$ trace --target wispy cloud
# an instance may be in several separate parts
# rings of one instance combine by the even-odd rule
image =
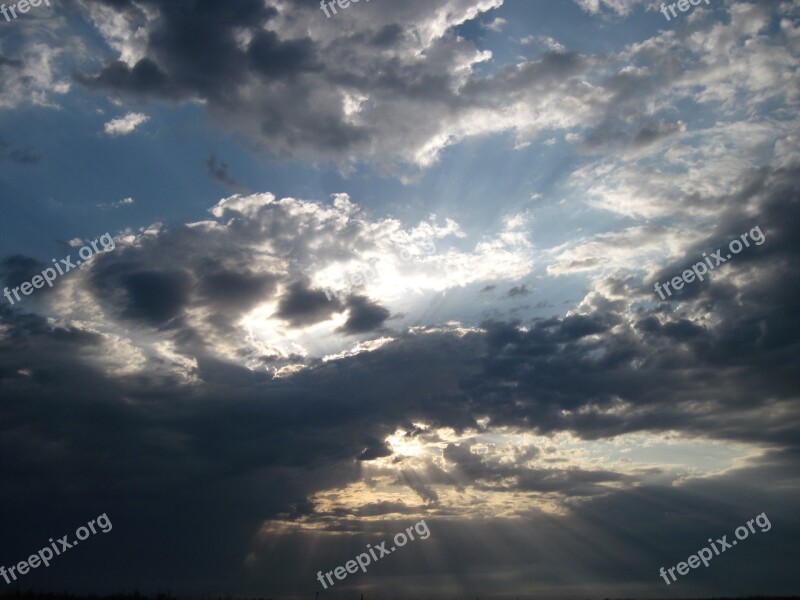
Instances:
[[[42,157],[30,147],[20,147],[14,148],[9,146],[0,135],[0,161],[4,160],[8,160],[14,163],[25,165],[31,165],[39,163]]]
[[[210,178],[214,181],[234,190],[244,191],[246,187],[239,183],[230,173],[228,165],[223,161],[218,161],[217,156],[212,154],[206,161],[207,172]]]
[[[497,32],[501,32],[503,27],[505,26],[507,22],[506,19],[497,16],[494,20],[488,23],[483,23],[482,26],[483,28]]]
[[[131,197],[127,197],[123,199],[109,204],[105,203],[96,205],[99,208],[107,209],[112,208],[119,208],[124,206],[131,205],[135,203],[134,199]]]

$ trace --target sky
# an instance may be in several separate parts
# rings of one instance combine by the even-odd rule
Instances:
[[[345,598],[669,598],[800,593],[798,560],[800,265],[800,0],[704,0],[671,7],[649,0],[374,0],[321,6],[317,0],[55,0],[6,2],[0,26],[0,508],[2,530],[0,588],[93,593],[170,591],[182,597]]]

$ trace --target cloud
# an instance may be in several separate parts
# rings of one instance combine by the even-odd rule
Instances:
[[[497,17],[489,23],[483,23],[482,26],[486,29],[496,32],[501,32],[503,27],[507,22],[504,18]]]
[[[361,160],[376,161],[399,168],[405,165],[423,167],[434,163],[445,146],[469,137],[512,130],[524,138],[537,129],[575,119],[590,109],[587,98],[578,99],[572,78],[592,64],[575,56],[546,56],[507,68],[491,82],[475,70],[490,57],[450,30],[502,4],[501,0],[438,0],[393,6],[383,11],[364,10],[350,15],[360,29],[378,32],[375,36],[356,36],[341,44],[335,27],[309,27],[305,24],[318,21],[318,6],[301,1],[290,3],[291,9],[279,12],[252,1],[235,14],[220,7],[197,9],[190,20],[163,1],[149,0],[139,5],[119,4],[114,25],[99,17],[109,9],[97,0],[85,3],[89,14],[109,44],[120,52],[120,58],[93,74],[79,74],[77,78],[85,87],[115,95],[171,101],[200,100],[222,124],[251,138],[275,156],[330,160],[348,167]],[[204,39],[215,60],[199,65],[192,39]],[[562,114],[551,99],[566,95],[575,98],[573,109]],[[134,41],[120,42],[120,31],[138,31]],[[394,124],[405,121],[407,130],[400,135]],[[418,61],[424,55],[437,56],[437,60]],[[413,124],[405,117],[416,114]]]
[[[140,125],[150,120],[149,116],[139,113],[129,113],[124,116],[107,122],[104,127],[104,132],[110,136],[118,136],[127,135],[131,133]]]
[[[47,505],[58,522],[97,500],[97,490],[111,482],[120,493],[104,497],[102,509],[138,533],[103,549],[114,576],[70,564],[71,577],[85,576],[100,587],[168,577],[190,590],[264,586],[263,566],[284,569],[278,590],[294,590],[312,577],[284,566],[310,555],[313,565],[330,563],[325,555],[352,556],[344,544],[362,544],[403,529],[403,522],[424,517],[431,528],[432,554],[457,552],[478,532],[501,532],[509,557],[465,552],[458,565],[520,565],[497,585],[506,591],[530,581],[530,553],[516,563],[511,556],[524,547],[560,576],[565,558],[552,550],[560,539],[565,557],[603,572],[602,586],[651,589],[659,564],[673,564],[685,554],[685,538],[721,535],[762,510],[782,525],[768,538],[781,552],[741,556],[779,592],[792,586],[790,549],[797,532],[795,466],[797,450],[796,345],[800,325],[795,314],[799,164],[757,170],[740,182],[739,195],[705,236],[681,245],[667,271],[751,223],[754,206],[767,241],[683,297],[655,303],[646,278],[620,270],[596,276],[582,301],[565,315],[522,322],[488,320],[477,326],[424,320],[408,327],[387,318],[383,301],[365,295],[331,303],[315,290],[311,264],[375,248],[399,226],[390,220],[371,221],[344,195],[327,204],[261,194],[228,197],[214,206],[209,221],[118,234],[117,248],[61,282],[44,301],[49,316],[0,306],[0,378],[4,391],[0,443],[14,459],[5,481],[19,493],[3,495],[0,508],[14,515],[37,514]],[[387,564],[383,581],[399,581],[422,564],[435,565],[403,589],[428,589],[443,573],[420,544],[420,553]],[[52,523],[10,521],[9,535],[51,536]],[[616,243],[634,253],[645,232],[633,229],[619,239],[599,238],[601,255]],[[6,271],[23,276],[37,266],[28,258],[6,260]],[[605,553],[585,549],[585,535],[602,543]],[[187,543],[200,549],[190,557],[173,560]],[[716,580],[695,584],[703,594],[720,588]],[[338,337],[350,351],[331,358]],[[736,490],[743,505],[721,501]],[[197,574],[204,564],[215,564],[213,575]],[[611,552],[630,557],[621,566]],[[220,506],[232,508],[219,523]]]
[[[19,55],[0,55],[0,110],[12,110],[24,105],[40,107],[55,108],[59,106],[54,100],[53,96],[62,96],[71,90],[71,84],[67,78],[59,78],[60,65],[63,56],[77,50],[71,40],[67,40],[62,48],[52,47],[49,36],[63,34],[46,26],[37,26],[35,32],[22,29],[19,33],[25,40],[20,47],[12,42],[8,45],[19,50]],[[41,35],[42,39],[38,40],[36,35]]]
[[[425,309],[427,301],[444,290],[530,272],[531,251],[519,219],[510,220],[507,230],[477,239],[471,249],[447,248],[445,242],[466,237],[453,220],[432,218],[409,227],[392,218],[370,219],[344,194],[335,195],[332,204],[287,198],[278,200],[270,193],[226,197],[211,208],[211,219],[170,228],[160,224],[116,235],[116,252],[102,255],[90,266],[61,283],[35,302],[52,310],[60,305],[66,307],[65,317],[94,323],[101,328],[103,319],[111,318],[121,327],[165,333],[169,341],[148,346],[143,356],[158,357],[157,363],[175,368],[175,376],[197,378],[195,363],[199,354],[207,358],[198,364],[202,372],[223,360],[242,361],[250,368],[275,375],[286,369],[302,368],[307,361],[345,352],[376,333],[387,336],[413,322]],[[369,262],[379,275],[352,292],[329,299],[323,291],[342,279],[343,275]],[[154,365],[136,360],[136,370]]]
[[[539,36],[528,35],[519,40],[521,45],[529,45],[535,43],[537,43],[543,47],[551,51],[562,53],[566,51],[566,47],[549,36],[537,35]]]
[[[209,177],[214,181],[233,189],[240,190],[244,187],[230,175],[228,165],[222,161],[217,162],[217,156],[212,154],[206,161],[206,166]]]
[[[524,296],[528,295],[532,293],[528,287],[526,283],[521,286],[514,286],[507,292],[506,296],[510,298],[520,296]]]
[[[0,56],[0,67],[5,68],[20,68],[23,64],[21,60],[17,59],[11,59],[4,56]]]
[[[11,161],[19,164],[28,165],[36,164],[41,161],[41,156],[33,151],[32,148],[20,148],[12,150],[8,155],[8,157]]]
[[[585,11],[593,15],[601,14],[603,10],[609,10],[617,15],[626,16],[638,5],[643,3],[642,0],[575,0],[576,3]]]
[[[610,122],[603,123],[585,137],[584,142],[584,147],[591,152],[606,153],[615,148],[620,153],[629,149],[634,152],[641,149],[645,149],[669,137],[686,131],[686,124],[679,121],[675,123],[666,123],[662,122],[656,123],[646,122],[639,124],[633,124],[633,130],[630,134],[622,129],[629,128],[631,124],[624,125],[618,129]]]
[[[688,232],[684,229],[653,225],[643,225],[621,229],[617,231],[597,234],[586,240],[577,239],[573,242],[562,245],[553,250],[554,260],[547,268],[548,274],[556,276],[582,272],[607,273],[623,271],[646,271],[667,260],[671,260],[682,254],[688,245],[702,238],[702,232]]]
[[[76,72],[75,79],[85,87],[112,98],[200,103],[220,125],[243,136],[270,157],[335,162],[347,173],[363,162],[376,163],[403,178],[437,162],[444,149],[465,139],[510,132],[518,149],[527,146],[544,130],[576,136],[575,130],[595,130],[608,124],[645,143],[648,125],[665,122],[671,108],[688,99],[702,104],[757,92],[761,103],[769,97],[792,94],[796,77],[796,52],[788,25],[781,31],[788,44],[776,45],[763,24],[785,12],[786,3],[760,9],[729,8],[730,24],[713,24],[731,35],[714,36],[714,50],[705,49],[701,36],[692,36],[694,25],[660,34],[609,56],[574,53],[550,36],[527,36],[523,42],[539,42],[544,54],[499,65],[489,76],[483,67],[491,55],[457,34],[455,28],[502,6],[501,0],[436,0],[399,5],[383,11],[365,10],[348,16],[348,23],[359,36],[319,20],[318,4],[287,0],[285,11],[250,0],[235,14],[223,7],[198,7],[189,20],[165,0],[110,4],[100,0],[86,0],[81,9],[117,57],[99,69]],[[590,14],[626,14],[640,3],[582,0],[578,3]],[[206,41],[215,59],[201,65],[194,44],[198,38]],[[753,77],[749,56],[758,54],[762,75]],[[643,130],[630,131],[634,115]]]
[[[348,334],[353,334],[370,332],[379,328],[390,317],[390,312],[385,308],[363,296],[351,296],[348,300],[349,316],[347,320],[340,330]]]
[[[131,205],[135,203],[135,200],[131,197],[127,197],[123,199],[109,204],[98,204],[97,207],[102,209],[115,208],[122,208],[120,207]]]
[[[31,165],[38,164],[42,157],[29,147],[10,148],[3,138],[0,136],[0,161],[4,160],[8,160],[14,163],[22,165]]]
[[[333,303],[319,290],[311,290],[307,281],[299,281],[290,285],[287,294],[282,298],[278,307],[277,317],[287,321],[294,327],[301,327],[329,319],[340,307],[338,303]]]
[[[444,148],[471,138],[500,133],[512,134],[516,148],[524,148],[544,131],[576,137],[577,132],[596,132],[595,141],[613,143],[616,131],[630,139],[614,148],[619,152],[640,152],[664,139],[676,122],[670,113],[687,100],[701,107],[717,102],[730,111],[751,102],[797,98],[797,49],[785,3],[766,6],[737,3],[725,7],[727,21],[703,25],[718,33],[710,37],[695,35],[696,23],[632,43],[618,53],[596,55],[576,53],[549,36],[525,37],[524,42],[537,41],[546,51],[541,55],[500,64],[488,75],[484,67],[491,55],[455,32],[457,27],[502,6],[502,0],[433,0],[349,13],[347,22],[320,21],[318,4],[297,0],[286,0],[285,11],[250,0],[237,11],[198,4],[191,18],[165,0],[111,3],[100,0],[70,3],[91,22],[115,57],[98,69],[76,71],[75,81],[114,100],[121,98],[199,103],[226,130],[239,133],[269,157],[335,162],[347,173],[364,161],[377,164],[404,178],[438,161]],[[8,55],[1,71],[27,89],[37,80],[36,92],[26,92],[11,83],[2,89],[15,97],[8,106],[17,106],[26,95],[43,105],[54,106],[45,90],[65,90],[56,83],[57,64],[51,59],[41,60],[37,75],[23,73],[30,61]],[[629,14],[640,2],[581,0],[577,3],[591,14]],[[50,53],[84,56],[72,42]],[[200,60],[196,40],[202,40],[213,61]],[[774,37],[765,25],[772,19],[785,23]],[[750,68],[756,59],[761,69]]]

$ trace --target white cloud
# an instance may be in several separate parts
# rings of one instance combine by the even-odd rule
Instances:
[[[496,17],[492,22],[481,25],[486,29],[488,29],[499,33],[507,22],[504,18]]]
[[[65,95],[70,89],[70,82],[58,79],[56,61],[63,53],[63,50],[52,48],[46,43],[31,43],[20,58],[11,58],[1,55],[0,68],[0,109],[14,109],[24,103],[42,107],[58,108],[51,97],[52,94]]]
[[[109,208],[119,208],[123,206],[130,205],[134,204],[135,200],[131,197],[127,197],[119,201],[108,204],[106,203],[102,203],[97,205],[98,208],[106,209]]]
[[[637,226],[618,231],[598,234],[589,239],[563,245],[553,250],[555,261],[547,267],[547,273],[552,276],[566,275],[578,272],[591,272],[595,277],[617,271],[652,271],[665,262],[679,256],[687,247],[702,237],[700,233],[683,229],[658,226]]]
[[[524,37],[520,40],[520,44],[525,45],[529,45],[536,43],[550,51],[559,52],[563,52],[566,50],[565,46],[558,42],[553,37],[541,35],[536,36],[531,35]]]
[[[574,0],[584,11],[594,15],[601,13],[604,8],[612,11],[618,15],[625,16],[630,13],[634,6],[642,3],[642,0]]]
[[[110,136],[116,136],[127,135],[131,133],[140,125],[151,119],[147,115],[139,113],[129,113],[123,117],[111,120],[105,124],[104,129],[105,133]]]

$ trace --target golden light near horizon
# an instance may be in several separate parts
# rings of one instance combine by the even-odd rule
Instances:
[[[578,503],[621,489],[632,489],[648,482],[680,486],[687,480],[715,476],[763,455],[764,449],[754,445],[688,437],[673,431],[657,435],[640,433],[626,434],[610,440],[582,440],[567,432],[546,436],[500,427],[456,433],[452,428],[433,428],[424,423],[414,423],[414,432],[398,429],[383,440],[393,454],[360,463],[360,478],[339,488],[325,490],[314,495],[315,514],[285,527],[335,531],[346,522],[359,520],[380,521],[408,517],[438,516],[463,519],[524,518],[533,511],[558,515],[565,515]],[[581,475],[596,476],[598,480],[587,487]]]

